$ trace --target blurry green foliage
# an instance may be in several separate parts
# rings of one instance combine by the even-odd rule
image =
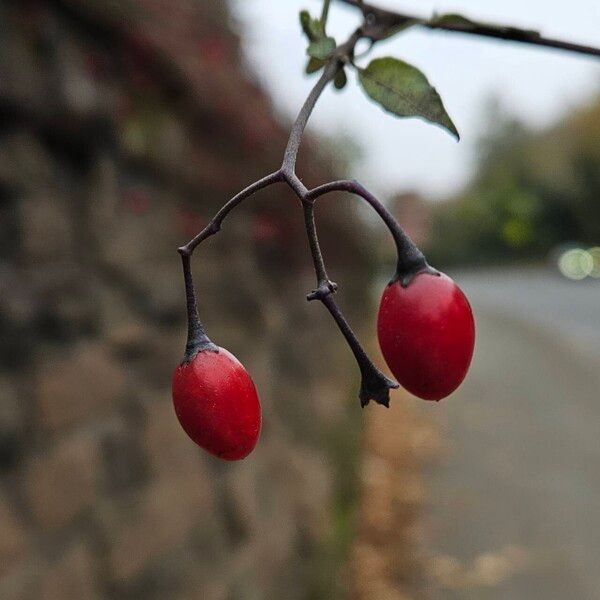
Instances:
[[[546,130],[534,132],[513,118],[500,116],[497,106],[491,108],[488,122],[495,123],[480,141],[475,179],[461,195],[434,207],[428,255],[433,264],[481,264],[517,260],[534,260],[544,258],[554,246],[569,240],[591,245],[600,244],[600,98]]]

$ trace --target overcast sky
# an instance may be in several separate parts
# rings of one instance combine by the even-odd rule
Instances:
[[[457,190],[468,180],[477,138],[484,129],[483,107],[487,98],[496,95],[507,109],[537,127],[550,123],[570,108],[582,103],[600,90],[600,60],[549,49],[530,48],[523,45],[449,33],[420,31],[415,29],[376,46],[371,56],[396,56],[418,66],[438,90],[462,137],[458,144],[443,130],[414,119],[395,119],[368,100],[358,88],[352,73],[348,87],[340,94],[327,89],[309,123],[315,129],[334,135],[347,135],[356,140],[364,154],[354,174],[380,195],[399,189],[414,188],[434,196],[443,197]],[[316,16],[322,4],[316,0],[233,0],[234,13],[240,22],[244,46],[251,65],[273,97],[276,109],[284,116],[292,119],[315,81],[303,75],[305,45],[298,23],[298,10],[308,7]],[[437,0],[378,0],[378,5],[425,16],[437,12],[458,12],[483,20],[540,30],[545,35],[600,46],[600,0]],[[347,7],[338,7],[334,0],[328,30],[341,41],[357,23],[357,11]]]

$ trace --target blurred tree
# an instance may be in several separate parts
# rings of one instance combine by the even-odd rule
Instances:
[[[488,107],[488,122],[493,123],[480,142],[475,179],[463,193],[433,209],[433,223],[428,252],[433,264],[477,264],[510,260],[526,260],[543,258],[557,243],[575,241],[592,245],[600,241],[600,161],[600,100],[596,100],[543,131],[534,132],[512,117],[503,113],[494,101]]]

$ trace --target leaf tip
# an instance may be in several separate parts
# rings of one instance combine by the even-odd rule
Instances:
[[[459,132],[458,130],[452,121],[450,121],[451,127],[447,129],[455,139],[457,143],[461,141],[461,137]]]

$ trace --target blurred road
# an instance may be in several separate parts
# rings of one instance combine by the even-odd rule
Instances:
[[[426,549],[434,558],[430,569],[437,587],[431,594],[436,599],[600,599],[600,281],[570,282],[547,270],[527,269],[454,274],[471,301],[476,315],[478,331],[475,359],[467,380],[454,397],[438,405],[425,405],[423,409],[439,423],[447,446],[440,463],[429,474],[429,506],[426,516]]]

